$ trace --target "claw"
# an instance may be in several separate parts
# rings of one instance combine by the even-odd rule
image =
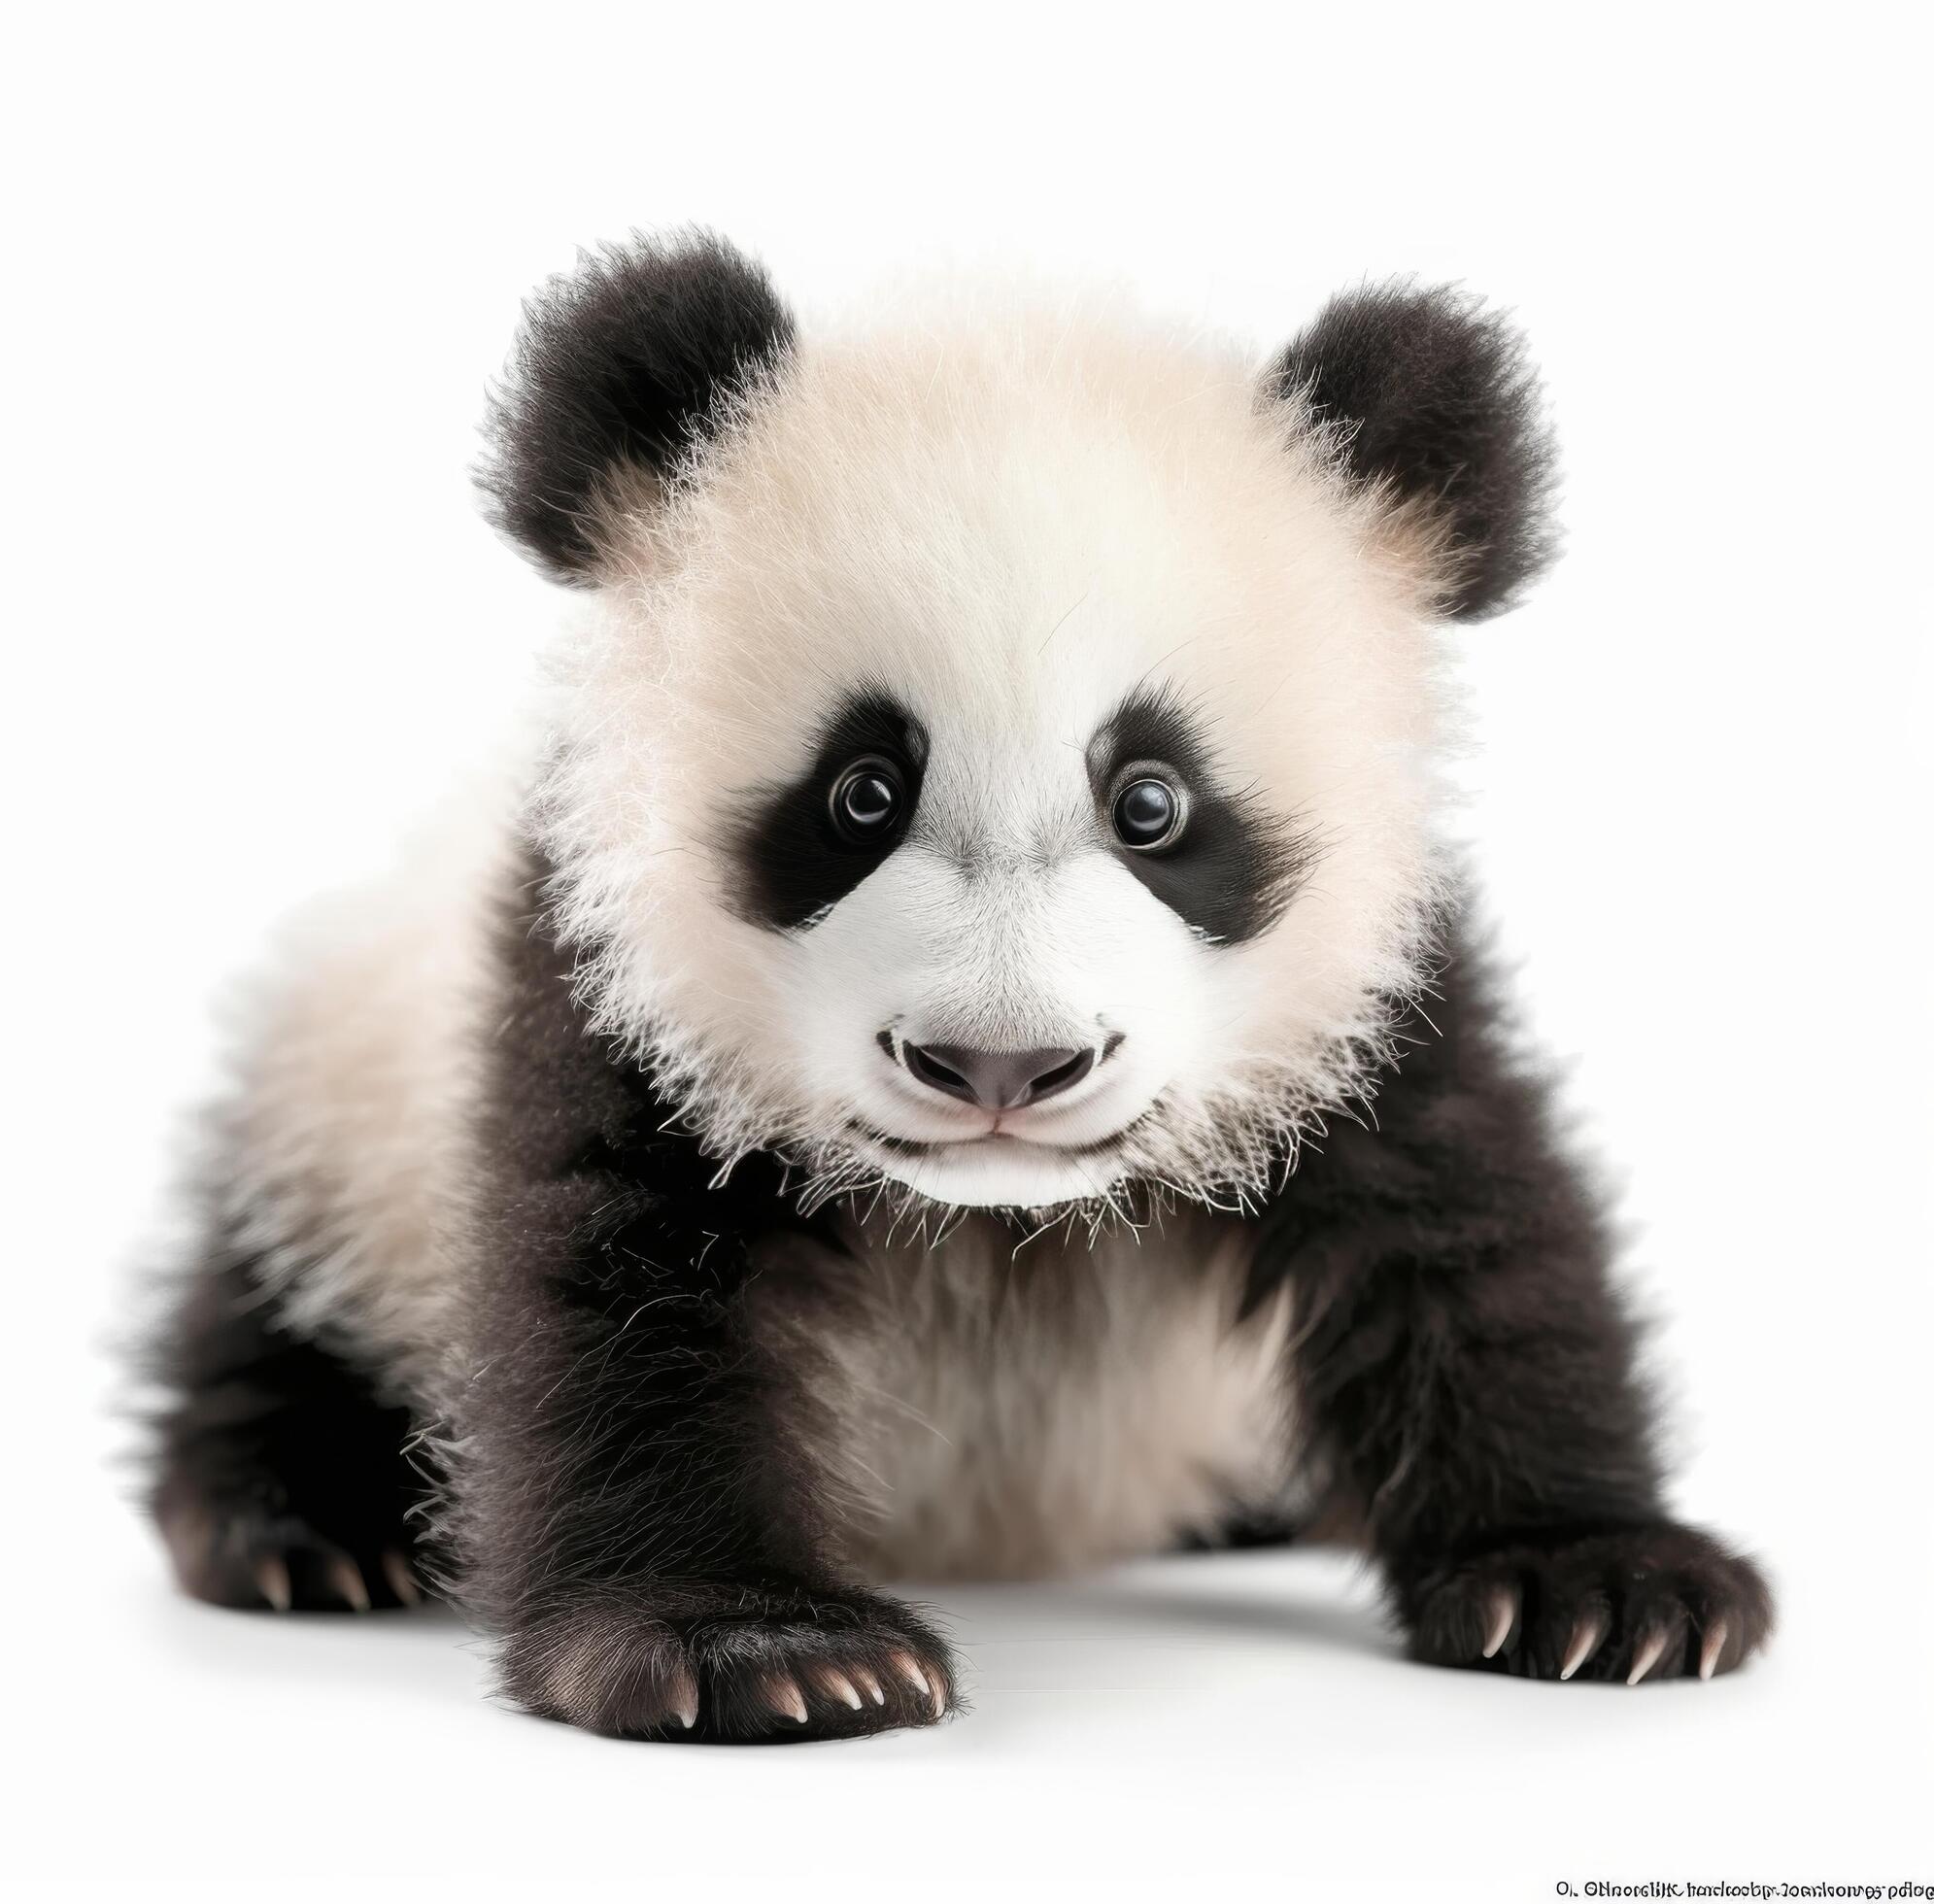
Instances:
[[[948,1690],[937,1673],[930,1680],[921,1668],[921,1662],[910,1652],[895,1652],[894,1662],[905,1680],[924,1693],[934,1714],[934,1718],[940,1718],[948,1707]]]
[[[930,1680],[919,1664],[909,1652],[898,1649],[891,1656],[893,1663],[908,1681],[929,1700],[934,1717],[942,1717],[945,1710],[944,1689]]]
[[[885,1705],[885,1692],[877,1678],[867,1669],[855,1667],[853,1676],[871,1698],[875,1705]]]
[[[382,1571],[391,1592],[403,1607],[413,1607],[419,1604],[423,1597],[421,1588],[408,1562],[402,1554],[392,1549],[385,1552],[381,1559]]]
[[[287,1613],[293,1603],[289,1571],[286,1561],[281,1555],[263,1555],[255,1561],[253,1571],[258,1589],[271,1608],[278,1613]]]
[[[765,1681],[767,1699],[775,1713],[790,1717],[799,1724],[805,1724],[808,1719],[808,1711],[802,1694],[796,1682],[789,1678],[775,1679]]]
[[[1630,1672],[1626,1682],[1628,1686],[1638,1684],[1648,1675],[1663,1655],[1668,1642],[1668,1635],[1663,1631],[1654,1629],[1643,1640],[1635,1652]]]
[[[696,1679],[688,1672],[681,1672],[671,1688],[670,1697],[670,1711],[684,1729],[691,1730],[696,1724],[698,1708],[698,1694]]]
[[[829,1668],[820,1672],[817,1676],[820,1684],[829,1695],[839,1698],[853,1711],[863,1710],[863,1702],[860,1694],[846,1674]]]
[[[1495,1587],[1487,1597],[1488,1626],[1481,1656],[1492,1659],[1502,1649],[1516,1620],[1518,1610],[1518,1594],[1514,1588]]]
[[[1580,1616],[1576,1624],[1559,1674],[1560,1681],[1569,1681],[1590,1658],[1603,1643],[1609,1631],[1609,1619],[1603,1615],[1589,1614]]]
[[[338,1555],[328,1561],[325,1571],[330,1581],[347,1605],[359,1614],[370,1611],[371,1602],[363,1576],[354,1560],[346,1555]]]
[[[1703,1642],[1699,1665],[1699,1676],[1702,1681],[1710,1680],[1716,1670],[1729,1637],[1729,1622],[1722,1617],[1714,1620],[1708,1629]]]

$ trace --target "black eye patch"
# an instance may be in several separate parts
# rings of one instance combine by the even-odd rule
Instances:
[[[1314,836],[1266,810],[1249,793],[1225,791],[1201,721],[1171,690],[1159,688],[1135,692],[1103,722],[1087,748],[1088,772],[1105,833],[1121,863],[1163,902],[1213,942],[1236,943],[1257,936],[1277,920],[1318,856]],[[1124,800],[1148,802],[1145,777],[1153,763],[1171,770],[1187,799],[1186,826],[1176,829],[1172,847],[1135,851],[1123,842],[1119,819]]]
[[[929,747],[928,732],[920,721],[884,691],[866,688],[850,697],[824,727],[812,762],[800,776],[786,784],[758,787],[744,797],[729,824],[730,845],[746,876],[740,910],[754,922],[781,931],[804,928],[872,872],[903,839],[917,803]]]

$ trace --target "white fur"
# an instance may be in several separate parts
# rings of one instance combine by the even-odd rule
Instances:
[[[258,1254],[267,1288],[298,1334],[332,1336],[406,1395],[432,1396],[461,1333],[452,1308],[464,1250],[471,1183],[470,1124],[481,1087],[490,985],[489,945],[510,859],[509,801],[496,784],[475,788],[403,856],[391,877],[337,900],[295,924],[273,974],[243,1006],[237,1087],[219,1118],[226,1217],[240,1245]]]
[[[1059,1234],[1016,1248],[1017,1233],[990,1217],[967,1218],[939,1240],[879,1220],[850,1226],[851,1253],[836,1255],[789,1239],[766,1245],[753,1298],[754,1332],[794,1399],[780,1413],[830,1496],[832,1543],[847,1566],[866,1578],[1020,1577],[1071,1571],[1172,1545],[1183,1534],[1215,1532],[1233,1508],[1287,1510],[1297,1452],[1292,1396],[1282,1369],[1291,1312],[1284,1293],[1238,1322],[1249,1254],[1239,1225],[1186,1208],[1139,1233],[1116,1225],[1086,1248],[1065,1249]]]
[[[1106,1196],[1124,1176],[1153,1176],[1196,1195],[1256,1187],[1279,1142],[1358,1089],[1381,1050],[1391,1000],[1413,992],[1435,877],[1428,826],[1436,716],[1427,563],[1401,525],[1340,480],[1329,445],[1293,403],[1260,403],[1251,367],[1229,353],[1076,311],[1041,308],[993,319],[969,309],[882,335],[810,342],[685,481],[613,500],[604,586],[565,656],[562,745],[541,809],[598,1020],[647,1057],[724,1158],[760,1146],[796,1151],[832,1187],[892,1177],[938,1203],[1046,1205]],[[1170,684],[1206,718],[1224,776],[1321,838],[1321,864],[1286,916],[1255,943],[1207,947],[1117,865],[1096,837],[1083,749],[1126,693]],[[927,724],[933,748],[914,839],[810,929],[781,935],[735,916],[731,818],[752,792],[798,773],[839,699],[865,683],[884,685]],[[1001,1139],[904,1159],[851,1136],[851,1123],[929,1142],[964,1128],[962,1107],[910,1093],[873,1040],[884,1026],[915,1040],[1081,1046],[1103,1026],[1126,1035],[1120,1057],[1071,1096],[1014,1121]],[[1136,1123],[1135,1140],[1101,1161],[1057,1152]]]
[[[1250,366],[1229,351],[1073,310],[952,311],[866,338],[812,338],[685,480],[613,488],[604,578],[564,643],[538,820],[594,1017],[650,1064],[722,1162],[761,1146],[797,1154],[822,1193],[886,1187],[843,1266],[769,1252],[753,1296],[757,1340],[797,1373],[801,1427],[854,1562],[881,1571],[1033,1571],[1159,1545],[1238,1501],[1275,1498],[1286,1476],[1281,1302],[1238,1326],[1240,1227],[1183,1206],[1155,1230],[1101,1225],[1013,1264],[1014,1230],[971,1216],[936,1250],[882,1235],[896,1211],[944,1228],[950,1206],[1114,1208],[1132,1176],[1208,1203],[1254,1189],[1284,1141],[1368,1085],[1396,1002],[1415,992],[1437,876],[1429,828],[1438,720],[1428,549],[1406,524],[1341,482],[1329,445],[1293,403],[1259,403]],[[426,1396],[462,1340],[454,1292],[469,1240],[467,1122],[491,1028],[486,933],[508,857],[509,822],[492,810],[469,840],[318,942],[260,1024],[231,1133],[246,1162],[235,1202],[297,1327],[340,1331]],[[1120,867],[1099,838],[1084,754],[1098,725],[1136,688],[1168,685],[1204,717],[1225,780],[1319,836],[1322,857],[1283,917],[1250,943],[1209,945]],[[808,929],[777,934],[743,918],[730,824],[749,797],[802,770],[822,721],[860,685],[887,688],[924,721],[933,744],[913,839]],[[878,1046],[893,1037],[1011,1049],[1126,1041],[1078,1089],[1002,1123],[919,1088]],[[853,1123],[940,1148],[906,1158],[856,1134]],[[1071,1151],[1134,1127],[1114,1150]]]

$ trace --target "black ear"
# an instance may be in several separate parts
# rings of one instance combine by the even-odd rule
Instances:
[[[1421,289],[1400,282],[1337,296],[1272,369],[1275,395],[1304,394],[1317,422],[1335,426],[1346,463],[1365,482],[1381,482],[1433,515],[1449,544],[1443,611],[1460,620],[1479,620],[1508,608],[1555,555],[1557,537],[1550,518],[1555,459],[1538,384],[1517,332],[1469,295],[1449,287]]]
[[[689,232],[662,242],[642,237],[582,255],[577,271],[552,279],[529,298],[502,386],[494,394],[485,429],[489,447],[478,476],[494,521],[552,575],[564,582],[585,583],[595,561],[597,504],[614,471],[627,463],[662,474],[718,424],[728,397],[774,367],[791,349],[795,325],[762,269],[717,236]]]

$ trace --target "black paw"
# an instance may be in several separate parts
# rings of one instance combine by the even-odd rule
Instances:
[[[346,1524],[325,1533],[282,1502],[269,1498],[210,1499],[185,1488],[164,1486],[156,1498],[155,1515],[181,1585],[194,1597],[232,1609],[358,1612],[418,1605],[425,1596],[412,1558],[414,1543],[400,1516],[372,1515],[353,1529]]]
[[[1761,1646],[1772,1626],[1772,1596],[1755,1565],[1694,1529],[1662,1524],[1585,1534],[1519,1537],[1454,1562],[1415,1569],[1397,1580],[1397,1598],[1414,1657],[1432,1663],[1492,1670],[1534,1679],[1640,1681],[1732,1671]]]
[[[931,1725],[959,1709],[956,1676],[944,1643],[907,1609],[881,1596],[858,1592],[831,1597],[718,1585],[656,1587],[645,1601],[599,1601],[508,1637],[501,1658],[506,1688],[526,1709],[601,1733],[682,1742],[768,1742],[863,1736],[898,1727]]]

